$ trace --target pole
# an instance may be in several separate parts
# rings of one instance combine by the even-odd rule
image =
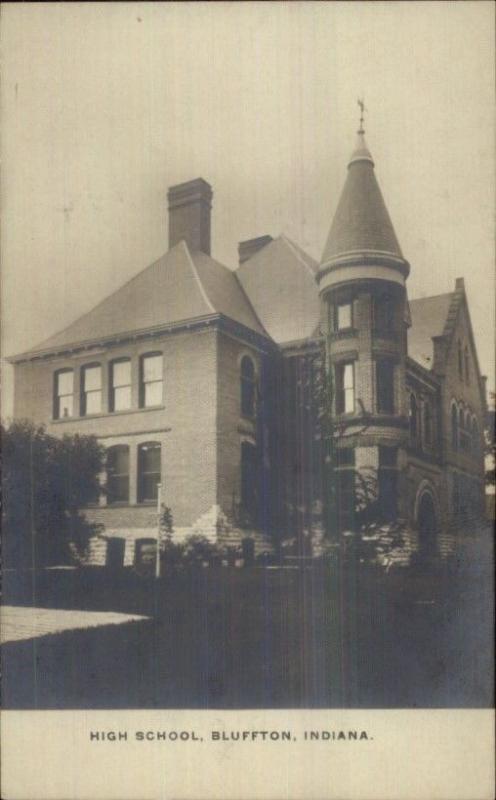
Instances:
[[[161,493],[162,485],[159,483],[157,486],[157,538],[156,553],[155,576],[156,579],[160,578],[160,553],[161,531]]]

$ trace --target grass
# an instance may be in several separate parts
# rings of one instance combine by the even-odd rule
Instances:
[[[151,616],[148,621],[74,631],[3,646],[3,703],[5,708],[185,708],[482,707],[492,703],[491,656],[492,607],[490,578],[467,581],[466,575],[386,576],[371,571],[315,566],[309,569],[289,570],[212,568],[180,573],[158,582],[126,572],[109,575],[104,569],[7,574],[5,581],[5,603],[121,611]]]

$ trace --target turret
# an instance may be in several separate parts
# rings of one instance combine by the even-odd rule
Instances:
[[[358,134],[358,141],[348,164],[348,174],[328,236],[317,277],[322,304],[323,329],[327,333],[328,355],[334,387],[334,404],[338,474],[342,479],[340,464],[379,477],[375,485],[382,499],[381,507],[388,516],[396,515],[397,473],[403,459],[408,423],[405,393],[406,336],[408,321],[408,311],[405,283],[410,266],[404,258],[375,175],[374,162],[365,141],[362,120]],[[341,520],[341,528],[351,520]]]

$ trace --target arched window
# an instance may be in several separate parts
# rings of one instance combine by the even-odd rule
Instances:
[[[72,369],[64,369],[56,372],[54,376],[54,392],[53,413],[54,419],[68,418],[73,416],[74,373]]]
[[[83,366],[81,372],[81,416],[101,413],[102,409],[102,385],[101,364],[89,364]]]
[[[477,421],[475,417],[473,417],[472,422],[472,451],[474,456],[478,457],[480,450],[480,438],[479,429]]]
[[[246,417],[254,417],[255,413],[256,385],[254,364],[251,358],[244,356],[241,361],[240,385],[241,393],[241,414]]]
[[[459,443],[460,450],[465,451],[466,447],[465,417],[464,412],[462,408],[460,408],[458,414]]]
[[[451,407],[451,442],[453,450],[458,450],[459,443],[458,420],[458,412],[455,404],[453,403]]]
[[[464,355],[465,376],[465,380],[468,385],[470,381],[470,375],[469,354],[468,348],[469,347],[465,346]]]
[[[458,371],[460,380],[463,380],[463,361],[462,346],[460,341],[459,339],[457,344],[458,366]]]
[[[424,408],[424,423],[423,427],[424,431],[425,443],[430,446],[432,443],[432,411],[430,402],[426,400]]]
[[[158,485],[161,481],[161,446],[159,442],[147,442],[139,445],[138,450],[138,498],[139,502],[152,502],[157,500],[158,492]]]
[[[129,447],[126,445],[115,445],[107,449],[107,503],[109,504],[129,502]]]
[[[410,436],[412,441],[416,442],[418,435],[418,412],[417,401],[415,395],[411,393],[410,398]]]
[[[253,525],[257,524],[258,509],[257,496],[257,450],[255,445],[249,442],[243,441],[241,445],[241,507],[243,520],[246,524]]]

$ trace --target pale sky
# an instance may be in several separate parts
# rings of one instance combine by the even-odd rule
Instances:
[[[200,176],[211,182],[214,192],[212,256],[234,269],[237,264],[237,241],[260,235],[284,233],[319,260],[346,173],[358,123],[357,96],[365,96],[367,141],[375,160],[378,179],[405,257],[411,262],[410,298],[451,291],[456,277],[464,276],[482,371],[494,387],[494,12],[492,2],[392,3],[108,3],[8,4],[2,6],[2,256],[3,355],[23,351],[60,330],[161,255],[167,248],[167,187]],[[12,411],[11,367],[3,369],[5,417]]]

